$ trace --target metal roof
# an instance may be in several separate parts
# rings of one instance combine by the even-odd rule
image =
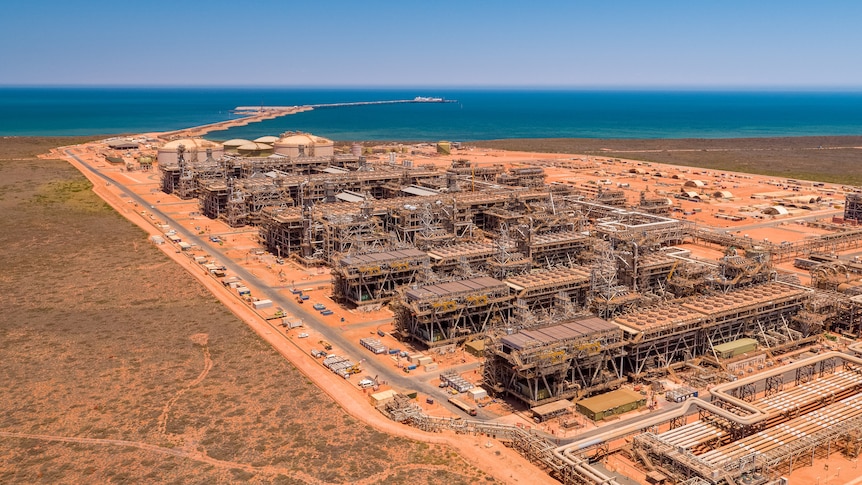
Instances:
[[[324,173],[335,174],[342,174],[349,173],[349,170],[337,167],[327,167],[320,170],[320,171]]]
[[[128,140],[116,140],[108,142],[108,146],[113,149],[123,150],[128,149],[136,149],[139,147],[139,143]]]
[[[402,187],[401,191],[408,194],[419,196],[429,196],[440,195],[437,191],[414,185],[410,185],[412,186]]]
[[[425,286],[418,288],[405,291],[409,300],[420,300],[429,298],[440,297],[457,293],[483,290],[489,288],[506,285],[502,281],[488,277],[481,277],[453,282]]]
[[[353,255],[343,257],[339,262],[343,265],[368,264],[379,264],[383,262],[399,260],[403,259],[422,258],[427,257],[427,253],[417,249],[405,249],[401,250],[393,250],[384,252]]]
[[[568,400],[564,399],[558,401],[538,406],[531,409],[532,412],[539,416],[542,416],[550,414],[555,414],[572,406],[572,402]]]
[[[361,202],[365,201],[365,198],[351,193],[345,192],[341,192],[343,193],[336,194],[335,197],[340,200],[347,202]]]
[[[576,320],[552,326],[536,329],[524,330],[504,337],[500,340],[506,345],[516,350],[521,350],[527,347],[531,347],[545,345],[560,341],[576,339],[591,334],[616,329],[616,326],[597,317],[588,317],[583,319]]]
[[[714,346],[713,349],[718,353],[722,353],[735,351],[738,349],[744,348],[752,346],[752,345],[756,347],[758,343],[756,339],[748,338],[739,339]]]
[[[617,390],[578,401],[577,405],[584,408],[595,414],[601,413],[610,410],[626,405],[646,399],[646,397],[634,391],[626,389]]]

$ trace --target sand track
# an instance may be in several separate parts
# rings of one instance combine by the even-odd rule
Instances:
[[[231,469],[241,469],[245,471],[273,475],[282,474],[309,484],[315,484],[324,483],[302,472],[269,466],[263,467],[255,467],[249,464],[215,459],[200,452],[176,448],[169,448],[141,442],[122,440],[59,436],[0,431],[0,437],[26,439],[55,442],[108,446],[130,447],[161,454],[184,458],[199,462],[206,463],[220,468]]]
[[[158,432],[162,435],[166,435],[167,422],[170,411],[180,397],[191,388],[197,385],[204,380],[209,372],[212,368],[213,364],[208,347],[208,336],[205,334],[195,334],[190,337],[192,341],[202,347],[204,362],[204,368],[197,378],[191,382],[185,387],[176,392],[174,396],[166,403],[158,420]]]
[[[319,480],[301,471],[285,469],[271,466],[257,467],[244,463],[221,460],[212,458],[201,452],[176,448],[169,448],[142,442],[112,439],[104,439],[46,435],[0,431],[0,437],[37,440],[42,441],[84,444],[89,445],[130,447],[156,453],[178,457],[212,465],[220,468],[231,469],[241,469],[248,472],[260,473],[272,476],[279,475],[284,475],[309,484],[328,484],[333,483]],[[392,467],[353,483],[360,485],[378,483],[397,472],[414,470],[425,471],[451,471],[451,466],[447,465],[423,464],[406,464]]]

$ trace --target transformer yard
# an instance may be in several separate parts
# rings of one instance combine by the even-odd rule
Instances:
[[[151,170],[152,152],[165,140],[141,139],[139,153],[149,164],[111,165],[99,155],[135,159],[98,142],[68,151],[126,189],[130,212],[150,220],[152,241],[188,256],[189,267],[223,283],[225,297],[243,302],[309,358],[344,378],[345,392],[355,393],[391,419],[433,433],[467,433],[501,441],[565,484],[750,484],[813,483],[812,478],[843,477],[829,460],[856,460],[862,447],[862,351],[856,346],[862,332],[862,188],[588,156],[496,152],[448,143],[339,148],[321,137],[289,132],[258,153],[244,154],[193,140],[174,140]]]

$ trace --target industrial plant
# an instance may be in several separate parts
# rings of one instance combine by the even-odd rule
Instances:
[[[796,242],[767,241],[693,222],[677,209],[677,200],[731,199],[730,191],[707,187],[700,179],[676,180],[678,193],[643,190],[633,195],[620,183],[564,183],[548,180],[549,169],[593,175],[597,163],[587,160],[538,160],[511,166],[458,159],[448,142],[438,148],[441,163],[416,164],[405,154],[369,158],[361,149],[338,150],[331,140],[304,133],[287,133],[279,137],[218,143],[197,139],[172,140],[157,151],[161,191],[198,203],[200,214],[233,227],[255,226],[261,244],[272,255],[309,267],[329,267],[332,299],[354,311],[391,309],[395,338],[430,352],[467,347],[481,350],[481,387],[495,398],[534,412],[537,424],[576,411],[593,422],[619,418],[624,411],[652,408],[659,394],[674,406],[568,440],[468,416],[459,420],[428,415],[412,399],[399,395],[380,407],[390,418],[430,431],[450,430],[491,436],[507,443],[565,484],[623,484],[615,475],[595,463],[619,452],[652,484],[779,484],[785,475],[833,452],[858,457],[861,442],[862,362],[852,346],[839,349],[837,342],[862,338],[862,264],[847,255],[862,248],[862,193],[846,190],[843,219],[809,222],[821,232]],[[686,244],[699,244],[721,255],[710,260],[693,254]],[[783,271],[777,265],[791,262],[808,275]],[[631,177],[654,177],[644,166],[630,170]],[[741,215],[714,212],[717,220],[738,220]],[[663,389],[667,379],[678,385]]]

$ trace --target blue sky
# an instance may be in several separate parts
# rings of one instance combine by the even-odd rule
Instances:
[[[862,88],[861,36],[862,1],[656,1],[447,1],[422,2],[400,1],[181,1],[167,2],[6,0],[0,32],[0,85],[267,85],[290,86],[506,86],[623,88],[632,87],[713,87]]]

